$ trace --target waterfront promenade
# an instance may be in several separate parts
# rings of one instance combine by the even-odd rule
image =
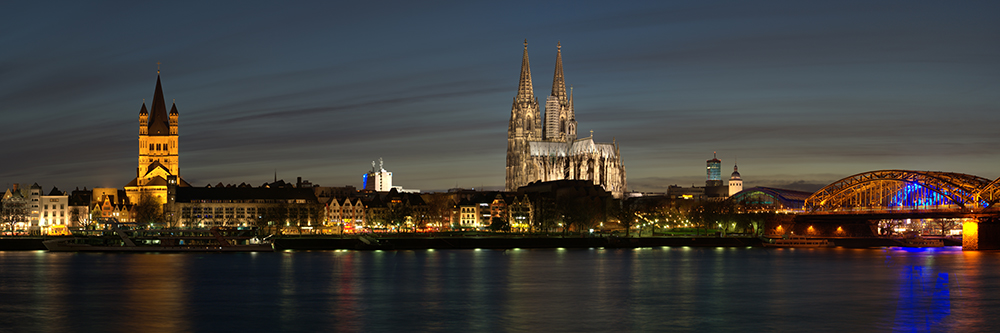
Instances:
[[[481,249],[584,248],[633,248],[675,246],[702,247],[762,247],[762,239],[752,237],[674,236],[640,237],[583,237],[579,235],[555,236],[523,235],[499,235],[483,234],[467,236],[438,236],[407,234],[394,234],[375,237],[370,235],[362,236],[353,235],[345,236],[286,236],[275,239],[275,250],[406,250],[429,249]],[[853,248],[872,248],[900,246],[896,240],[885,238],[843,238],[827,238],[838,247]],[[41,241],[56,237],[2,237],[0,241],[0,250],[46,250]],[[961,246],[961,240],[945,239],[945,246]]]

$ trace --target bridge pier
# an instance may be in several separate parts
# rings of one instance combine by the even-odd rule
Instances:
[[[987,250],[995,250],[1000,249],[1000,222],[995,218],[980,218],[978,219],[969,219],[963,223],[963,232],[962,247],[964,251]]]

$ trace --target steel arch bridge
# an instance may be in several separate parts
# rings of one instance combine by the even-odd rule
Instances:
[[[973,211],[989,208],[1000,199],[1000,179],[992,181],[981,177],[961,173],[926,171],[896,170],[877,170],[853,175],[837,181],[816,192],[805,200],[804,208],[807,212],[820,213],[882,212],[905,211]]]

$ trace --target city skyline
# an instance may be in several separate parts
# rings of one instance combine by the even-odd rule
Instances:
[[[537,96],[546,96],[556,58],[556,43],[562,43],[566,85],[573,86],[580,137],[593,130],[596,141],[619,143],[630,190],[663,192],[668,185],[704,185],[704,162],[717,150],[726,180],[736,158],[746,186],[817,187],[847,176],[879,169],[931,170],[966,173],[995,180],[999,136],[992,126],[998,120],[1000,59],[1000,24],[991,19],[1000,7],[993,3],[938,4],[842,2],[834,4],[770,3],[765,5],[734,2],[602,5],[595,3],[413,4],[404,2],[382,11],[378,4],[294,5],[249,4],[239,8],[217,5],[7,4],[2,12],[0,43],[8,46],[0,58],[0,104],[4,109],[0,176],[6,183],[38,183],[45,188],[121,187],[134,177],[139,106],[152,100],[157,62],[162,62],[163,95],[180,111],[180,174],[193,185],[245,182],[255,186],[276,178],[291,181],[299,177],[324,186],[359,185],[372,160],[383,158],[397,185],[433,192],[453,187],[503,189],[505,137],[511,99],[516,95],[523,40],[527,38]]]

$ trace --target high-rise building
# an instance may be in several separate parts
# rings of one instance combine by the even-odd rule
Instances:
[[[561,53],[561,45],[557,45],[556,65],[551,94],[546,98],[544,127],[537,99],[534,95],[526,41],[525,42],[518,91],[514,98],[508,130],[508,145],[506,163],[506,191],[513,191],[532,182],[562,180],[588,180],[610,192],[616,197],[621,197],[626,190],[626,174],[617,143],[595,143],[592,130],[590,137],[578,139],[572,91],[567,95]]]
[[[734,170],[728,183],[729,187],[729,196],[732,196],[737,193],[743,190],[743,184],[740,173],[738,171],[738,165],[734,163]]]
[[[705,191],[705,195],[710,198],[724,198],[728,196],[728,188],[723,184],[723,180],[721,178],[721,161],[717,158],[715,152],[712,159],[706,161],[707,167],[707,177]]]
[[[377,170],[374,160],[372,163],[372,170],[363,175],[363,190],[371,190],[379,192],[389,192],[392,188],[392,173],[384,169],[382,159],[380,158]]]
[[[173,181],[179,181],[179,186],[189,186],[179,175],[178,119],[179,115],[175,102],[168,113],[166,108],[158,69],[158,74],[150,111],[147,111],[146,104],[142,104],[139,114],[139,145],[138,164],[136,178],[124,186],[127,196],[132,203],[138,203],[142,194],[149,194],[162,204],[166,204],[168,179],[172,176],[176,176]]]
[[[707,167],[707,175],[706,186],[722,186],[721,171],[721,160],[717,159],[716,155],[717,154],[713,153],[713,159],[712,159],[706,161]]]

